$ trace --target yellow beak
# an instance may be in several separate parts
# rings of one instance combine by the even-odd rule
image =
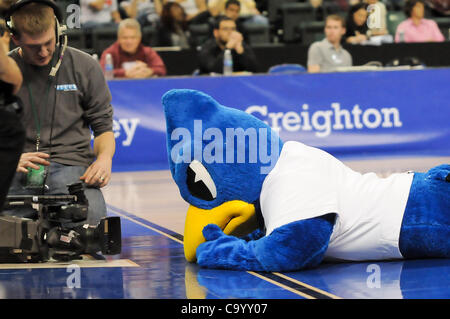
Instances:
[[[227,235],[242,236],[250,232],[255,229],[257,224],[254,205],[238,200],[233,200],[222,204],[210,210],[201,209],[191,205],[188,209],[185,223],[184,240],[184,251],[186,260],[192,262],[196,262],[196,250],[199,245],[205,241],[202,232],[203,228],[209,224],[214,224],[219,226]]]

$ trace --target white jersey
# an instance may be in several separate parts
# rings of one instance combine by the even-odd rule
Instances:
[[[325,257],[329,259],[350,260],[369,260],[402,258],[398,245],[402,220],[412,182],[413,174],[404,173],[394,174],[387,178],[380,178],[373,173],[362,174],[354,171],[326,152],[300,143],[291,141],[285,143],[277,163],[264,181],[260,197],[260,204],[268,236],[274,229],[292,222],[316,217],[331,213],[337,213],[337,218]]]

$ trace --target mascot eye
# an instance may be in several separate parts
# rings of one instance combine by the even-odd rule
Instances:
[[[194,196],[207,201],[211,201],[215,199],[217,195],[216,186],[210,175],[204,166],[197,160],[193,160],[190,164],[187,169],[187,186],[191,194]]]

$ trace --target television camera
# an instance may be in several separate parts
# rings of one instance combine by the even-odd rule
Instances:
[[[8,195],[5,201],[4,209],[9,209],[20,206],[32,206],[37,212],[37,219],[33,219],[10,216],[0,216],[0,262],[43,262],[53,259],[57,261],[68,261],[76,259],[82,259],[82,254],[95,254],[100,251],[104,255],[113,255],[121,253],[121,230],[120,217],[105,217],[95,226],[86,224],[88,208],[88,201],[84,193],[83,184],[79,182],[68,186],[69,195]],[[67,226],[71,224],[80,225],[75,227]]]

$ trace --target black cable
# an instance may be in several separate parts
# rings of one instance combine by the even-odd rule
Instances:
[[[52,155],[51,150],[52,152],[52,143],[53,131],[55,116],[56,105],[57,93],[57,88],[55,87],[54,91],[53,108],[51,120],[50,130],[49,141],[49,156],[50,156],[48,160],[50,162]],[[50,172],[51,162],[48,168],[47,172],[44,176],[44,179],[42,189],[42,195],[46,194],[45,193],[45,188],[47,179],[50,174]],[[59,72],[57,72],[56,77],[56,82],[54,76],[49,76],[49,81],[50,81],[49,85],[54,84],[54,85],[58,83],[59,76]],[[61,40],[60,43],[58,50],[58,58],[61,54],[61,52],[63,45]]]

